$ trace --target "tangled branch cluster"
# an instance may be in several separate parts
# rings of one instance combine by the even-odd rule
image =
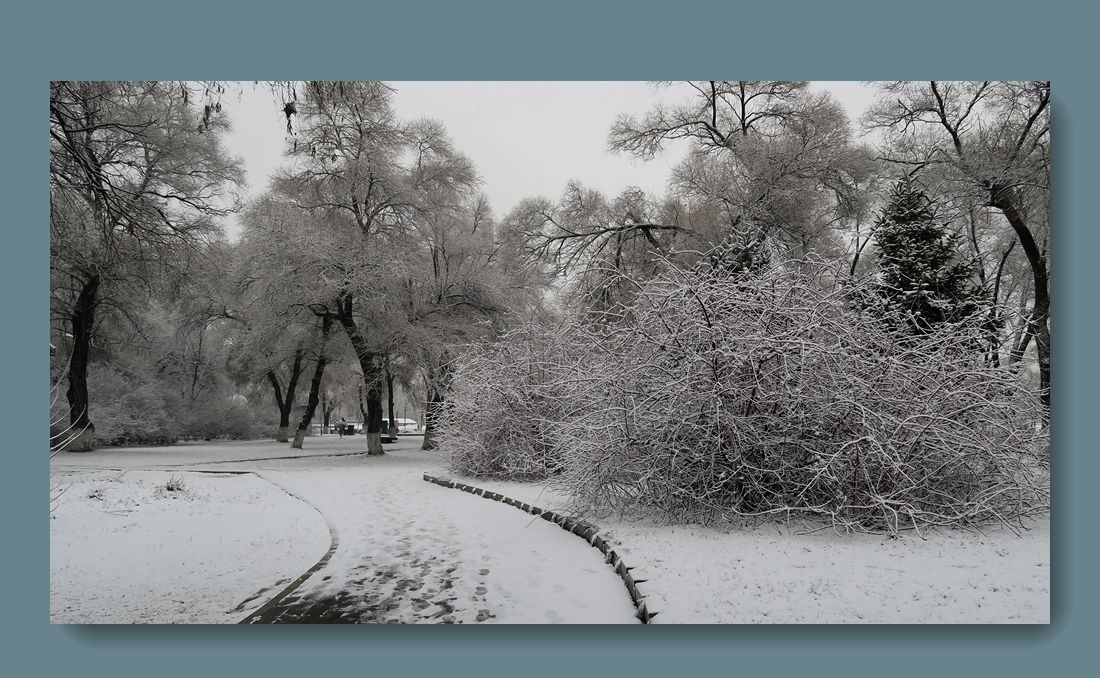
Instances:
[[[459,370],[444,436],[456,471],[472,475],[552,478],[585,510],[649,511],[674,522],[711,522],[743,516],[812,516],[846,529],[896,531],[902,528],[999,522],[1011,525],[1048,503],[1048,443],[1035,424],[1038,402],[1008,370],[985,367],[975,346],[976,328],[953,324],[918,338],[850,308],[851,290],[826,291],[820,283],[822,271],[807,273],[780,267],[746,278],[670,266],[662,277],[640,285],[632,302],[611,315],[572,317],[554,330],[527,329],[469,357]]]
[[[563,347],[554,343],[559,337],[531,326],[507,334],[500,342],[484,349],[471,351],[459,364],[460,376],[453,384],[451,398],[441,417],[443,437],[454,468],[465,475],[529,480],[545,478],[562,471],[561,456],[554,429],[570,414],[564,409],[568,400],[555,394],[555,386],[563,377],[560,360],[565,358]]]

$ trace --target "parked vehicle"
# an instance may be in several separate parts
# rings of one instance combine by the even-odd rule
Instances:
[[[396,422],[399,434],[416,434],[421,432],[418,422],[412,419],[402,418],[397,418]]]

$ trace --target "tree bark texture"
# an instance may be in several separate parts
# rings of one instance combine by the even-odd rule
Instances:
[[[67,399],[70,412],[71,433],[65,450],[75,452],[85,452],[93,449],[95,428],[90,419],[87,374],[90,355],[95,313],[99,301],[98,294],[100,279],[98,275],[91,275],[81,288],[72,316],[72,353],[69,365]]]
[[[429,381],[425,411],[425,429],[422,450],[434,450],[438,445],[438,437],[439,419],[446,401],[446,396],[450,381],[451,373],[449,365],[442,365],[434,370],[432,377]]]
[[[383,375],[379,357],[371,349],[354,318],[353,311],[353,299],[351,293],[345,293],[337,302],[338,311],[336,315],[350,342],[356,355],[363,373],[367,408],[366,435],[369,455],[384,455],[381,442],[382,390]]]

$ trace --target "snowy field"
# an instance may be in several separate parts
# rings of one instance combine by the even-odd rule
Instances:
[[[650,610],[660,612],[652,623],[1049,623],[1050,573],[1049,520],[1037,521],[1019,535],[1001,527],[978,531],[944,530],[916,534],[910,530],[893,539],[881,535],[836,533],[830,529],[811,531],[783,524],[731,531],[695,526],[661,526],[603,516],[593,520],[640,580]],[[566,498],[537,484],[464,479],[469,482],[547,509],[563,509]]]
[[[418,450],[422,438],[409,437],[387,447],[385,457],[366,457],[363,437],[307,439],[305,454],[276,443],[227,443],[58,455],[53,465],[73,485],[62,498],[51,531],[51,620],[56,621],[130,621],[151,622],[240,621],[318,560],[329,546],[328,519],[340,542],[330,562],[261,619],[280,622],[577,623],[637,623],[626,589],[596,551],[559,528],[502,505],[424,482],[422,472],[437,465],[434,457]],[[182,477],[195,494],[192,499],[164,498],[156,490],[172,476]],[[202,541],[202,559],[224,564],[225,573],[191,563],[197,541]],[[113,511],[132,504],[144,508],[130,512],[129,528]],[[247,470],[256,475],[216,476],[196,471]],[[112,482],[103,499],[86,499],[91,490]],[[271,512],[275,501],[293,506],[303,517],[294,519],[289,508]],[[279,489],[284,488],[319,508],[324,517]],[[243,608],[238,604],[261,589],[268,592]],[[247,482],[250,491],[228,492],[233,482]]]
[[[330,546],[325,521],[316,510],[255,476],[130,470],[126,471],[62,471],[53,478],[64,489],[50,523],[51,621],[57,623],[234,623],[316,562]],[[165,488],[172,479],[183,481],[183,487],[172,492]]]
[[[51,522],[51,621],[56,622],[238,622],[317,562],[330,545],[329,524],[339,539],[333,559],[257,621],[415,623],[637,623],[625,588],[597,552],[573,534],[502,504],[422,481],[423,471],[446,476],[435,456],[419,451],[420,437],[403,438],[382,457],[366,457],[363,437],[307,439],[305,451],[270,442],[216,443],[58,455],[52,466],[67,489]],[[1019,537],[1009,531],[906,533],[896,539],[860,534],[838,535],[829,530],[806,534],[783,526],[728,532],[694,526],[658,526],[609,518],[594,519],[640,580],[656,623],[1047,623],[1049,619],[1049,525],[1043,520]],[[561,508],[564,499],[536,485],[470,480],[476,484],[546,508]],[[169,492],[164,487],[172,477],[185,480],[185,491]],[[249,471],[247,475],[216,475],[197,471]]]

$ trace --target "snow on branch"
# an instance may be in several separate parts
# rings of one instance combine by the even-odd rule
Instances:
[[[1049,441],[1033,419],[1037,399],[1010,370],[985,366],[979,346],[980,328],[968,323],[950,323],[918,337],[860,311],[851,285],[830,291],[816,281],[835,278],[834,272],[807,270],[806,263],[738,274],[688,268],[665,260],[665,273],[650,281],[634,283],[638,290],[627,305],[602,313],[577,312],[555,327],[525,326],[488,347],[470,352],[459,363],[441,437],[456,472],[476,476],[549,479],[573,496],[579,510],[643,513],[674,522],[715,522],[769,516],[823,520],[840,529],[886,531],[941,525],[1019,524],[1023,517],[1048,506]]]

